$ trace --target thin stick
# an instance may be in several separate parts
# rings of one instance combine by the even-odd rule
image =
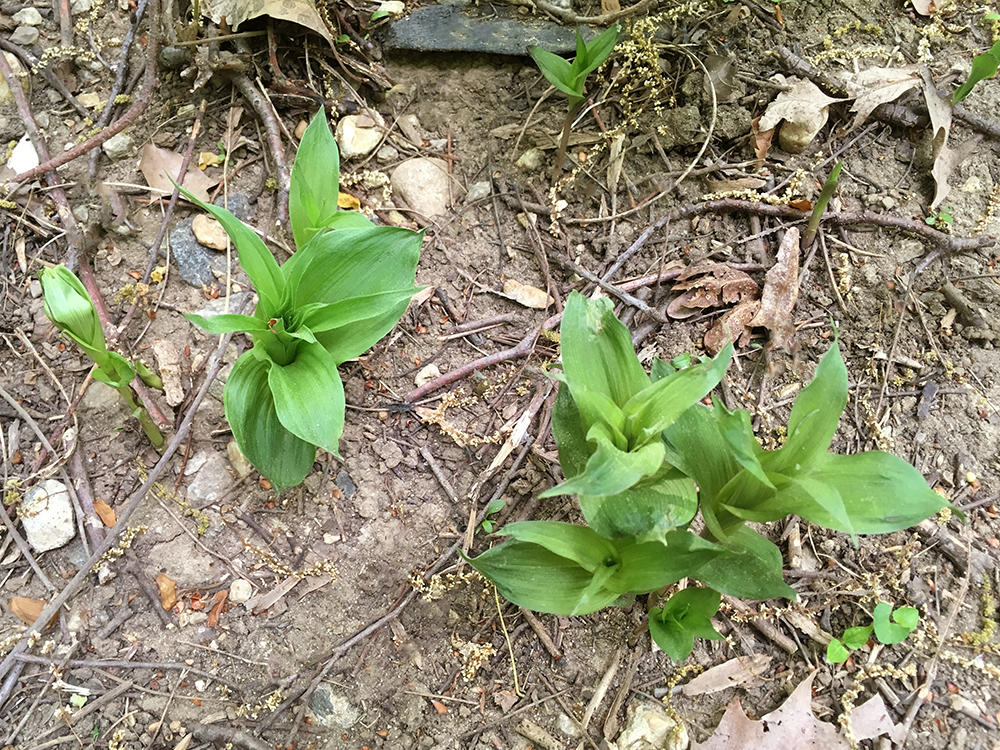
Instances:
[[[447,478],[444,474],[434,457],[424,445],[419,448],[420,454],[428,464],[432,472],[447,496],[452,503],[458,503],[458,498],[456,492]]]
[[[555,644],[544,625],[535,617],[533,613],[526,609],[520,607],[520,612],[522,616],[535,633],[546,650],[555,661],[563,657],[561,650]]]
[[[495,603],[502,632],[504,636],[509,655],[512,670],[515,694],[521,696],[522,694],[519,683],[516,661],[510,636],[507,629],[497,589],[495,585],[493,587]]]

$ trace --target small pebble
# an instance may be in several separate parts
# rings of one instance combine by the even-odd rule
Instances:
[[[247,581],[243,579],[237,579],[231,584],[229,592],[229,600],[232,604],[237,605],[242,604],[249,600],[252,593],[252,585]]]
[[[13,44],[21,46],[33,46],[39,40],[40,34],[37,28],[33,26],[21,25],[15,29],[8,40]]]
[[[516,166],[523,171],[530,172],[538,171],[542,166],[544,159],[544,151],[539,148],[531,148],[522,155],[516,162]]]
[[[12,19],[19,24],[30,26],[37,26],[41,24],[43,19],[39,11],[33,7],[26,7],[13,15]]]

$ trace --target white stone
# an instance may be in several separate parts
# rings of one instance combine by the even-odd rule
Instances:
[[[381,3],[378,10],[387,14],[391,17],[401,17],[405,12],[405,3],[400,0],[387,0]]]
[[[32,169],[40,164],[39,158],[30,139],[26,133],[18,142],[12,151],[6,166],[10,169],[17,173],[23,172]]]
[[[30,26],[37,26],[41,24],[43,20],[39,11],[33,7],[25,7],[12,16],[13,20],[19,24]]]
[[[473,184],[469,188],[466,198],[466,203],[473,203],[485,199],[491,195],[492,187],[490,181],[481,181]]]
[[[10,36],[9,41],[14,44],[22,46],[33,46],[39,39],[40,33],[36,27],[27,25],[19,25]]]
[[[207,452],[204,458],[203,464],[187,488],[187,500],[196,508],[203,508],[220,500],[229,490],[233,484],[233,480],[228,468],[226,460],[220,454],[213,452]],[[197,453],[195,458],[200,457]]]
[[[119,160],[133,154],[134,151],[131,137],[125,132],[120,132],[107,140],[102,147],[107,156],[114,161]]]
[[[382,121],[374,122],[366,115],[346,115],[339,120],[336,130],[336,138],[340,152],[340,158],[349,159],[368,155],[373,152],[382,139],[383,131],[383,125]]]
[[[247,581],[243,579],[237,579],[231,584],[229,592],[229,602],[236,606],[244,603],[249,600],[253,592],[252,585]]]
[[[531,148],[524,153],[516,162],[516,166],[523,171],[530,172],[538,171],[541,168],[544,161],[544,151],[539,148]]]
[[[73,508],[66,485],[55,480],[46,480],[25,493],[18,510],[27,540],[38,553],[62,547],[75,537],[76,531]]]
[[[441,159],[426,157],[409,159],[394,170],[391,176],[391,182],[394,194],[403,200],[408,207],[426,219],[446,214],[451,202],[450,178],[446,162]]]
[[[415,377],[414,382],[418,388],[431,381],[441,376],[440,371],[436,364],[431,363],[419,370]]]

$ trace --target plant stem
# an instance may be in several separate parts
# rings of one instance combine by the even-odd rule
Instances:
[[[822,218],[837,186],[842,165],[839,160],[824,184],[819,198],[816,203],[805,232],[801,241],[801,248],[805,250],[811,246],[815,238]]]
[[[127,385],[122,385],[116,389],[125,401],[129,408],[131,415],[138,419],[146,436],[158,451],[163,448],[165,440],[150,416],[146,408],[137,404],[133,395],[131,388]]]
[[[573,121],[582,106],[582,102],[570,106],[568,113],[564,121],[562,133],[556,154],[553,170],[552,182],[554,186],[560,179],[562,172],[562,166],[567,149]]]

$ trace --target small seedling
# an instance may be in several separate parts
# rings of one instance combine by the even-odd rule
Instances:
[[[969,95],[976,84],[982,80],[990,78],[995,75],[1000,65],[1000,41],[993,45],[989,51],[977,56],[973,60],[969,76],[966,82],[954,92],[953,101],[956,105]]]
[[[954,222],[954,218],[951,212],[952,207],[947,207],[942,209],[937,213],[927,217],[924,220],[927,225],[932,226],[941,231],[948,232],[950,231]]]
[[[874,610],[872,625],[848,628],[844,633],[842,639],[833,639],[828,645],[826,660],[831,663],[842,663],[848,659],[851,651],[863,648],[874,632],[877,639],[884,645],[891,645],[903,641],[917,626],[919,619],[919,611],[912,607],[904,607],[894,610],[890,604],[881,601]]]
[[[43,269],[40,274],[45,314],[57,328],[76,343],[95,364],[93,378],[115,389],[126,403],[132,416],[138,419],[146,436],[156,448],[163,447],[164,439],[146,409],[138,404],[130,386],[137,374],[146,385],[159,389],[163,387],[160,378],[140,361],[132,362],[117,352],[108,349],[96,308],[83,285],[76,276],[63,265]]]
[[[504,508],[506,504],[505,500],[502,498],[497,498],[491,502],[484,515],[484,519],[480,525],[481,530],[487,534],[492,534],[494,527],[494,522],[488,517],[495,514]]]
[[[816,236],[823,215],[837,187],[842,166],[842,162],[838,161],[824,185],[820,195],[815,205],[806,230],[802,237],[801,248],[806,249],[811,246]]]
[[[313,465],[317,446],[337,456],[345,415],[345,396],[337,366],[364,353],[395,326],[415,291],[414,280],[423,235],[403,228],[376,226],[360,213],[338,210],[339,154],[322,108],[304,132],[290,177],[289,216],[297,252],[281,267],[260,238],[227,210],[203,203],[184,191],[187,197],[217,218],[236,246],[241,265],[253,282],[260,299],[253,316],[226,314],[206,318],[188,313],[187,319],[212,333],[245,332],[253,337],[253,347],[236,361],[225,385],[224,398],[226,415],[240,451],[279,490],[301,483]]]
[[[694,639],[698,637],[710,640],[720,640],[724,637],[717,632],[711,622],[711,618],[719,609],[721,598],[718,592],[701,588],[689,588],[676,592],[661,608],[655,607],[649,610],[649,628],[652,639],[666,654],[676,661],[684,661],[693,650]]]
[[[573,121],[585,99],[584,90],[587,76],[603,64],[613,52],[621,27],[616,23],[588,43],[584,41],[579,31],[576,31],[576,56],[572,63],[553,53],[536,46],[529,47],[528,51],[547,80],[556,88],[568,95],[568,113],[563,125],[562,135],[556,155],[553,173],[553,183],[557,182],[560,176]]]

